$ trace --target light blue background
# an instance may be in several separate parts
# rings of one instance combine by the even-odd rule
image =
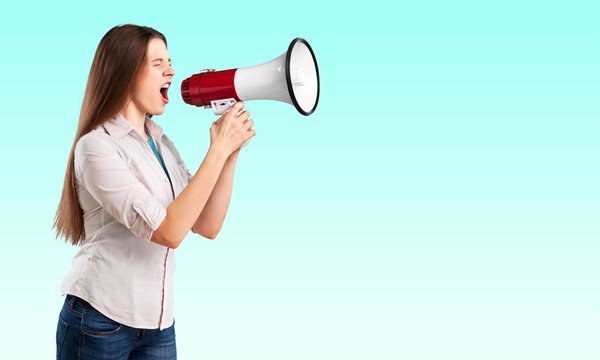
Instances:
[[[15,2],[3,5],[0,21],[2,132],[1,145],[2,236],[1,359],[52,359],[57,316],[63,300],[58,290],[76,249],[55,238],[51,229],[91,61],[100,38],[114,25],[130,22],[154,27],[166,35],[176,75],[167,112],[156,120],[173,139],[190,169],[196,169],[207,151],[212,112],[183,104],[177,90],[182,79],[204,68],[224,69],[255,65],[279,56],[297,35],[308,39],[317,56],[322,83],[319,107],[311,117],[303,117],[287,104],[265,101],[247,102],[258,134],[240,155],[231,206],[222,232],[214,242],[191,234],[177,251],[176,304],[178,351],[181,359],[589,359],[600,360],[600,178],[599,165],[600,7],[593,1],[412,2],[396,3],[376,0],[353,5],[349,2],[157,2],[104,1],[100,3]]]

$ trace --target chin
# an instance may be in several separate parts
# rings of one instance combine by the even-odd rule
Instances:
[[[164,113],[165,109],[164,107],[161,109],[157,109],[154,111],[149,112],[149,114],[154,115],[162,115]]]

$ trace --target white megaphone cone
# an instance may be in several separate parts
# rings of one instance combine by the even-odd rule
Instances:
[[[217,71],[213,69],[203,71],[184,80],[181,85],[181,92],[184,102],[192,105],[212,108],[214,113],[218,115],[225,113],[236,101],[256,100],[275,100],[293,104],[300,114],[308,116],[313,113],[317,106],[319,98],[319,76],[317,64],[313,51],[307,41],[301,38],[296,38],[290,44],[287,51],[275,59],[260,65],[249,67]]]

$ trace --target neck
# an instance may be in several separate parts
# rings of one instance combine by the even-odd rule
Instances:
[[[145,123],[146,113],[141,111],[133,102],[129,102],[125,109],[122,113],[123,116],[132,126],[140,135],[143,139],[148,140],[148,136],[146,135],[145,128]]]

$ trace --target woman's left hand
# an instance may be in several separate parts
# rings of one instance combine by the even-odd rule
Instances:
[[[220,118],[213,122],[213,126],[211,126],[210,130],[211,144],[213,140],[221,125],[222,125],[223,119],[221,116]],[[232,153],[232,155],[237,154],[238,154],[241,149],[241,147],[240,147]],[[255,121],[251,119],[249,119],[244,121],[244,124],[248,122],[249,121]],[[250,128],[249,127],[248,131],[255,131],[254,129]]]

